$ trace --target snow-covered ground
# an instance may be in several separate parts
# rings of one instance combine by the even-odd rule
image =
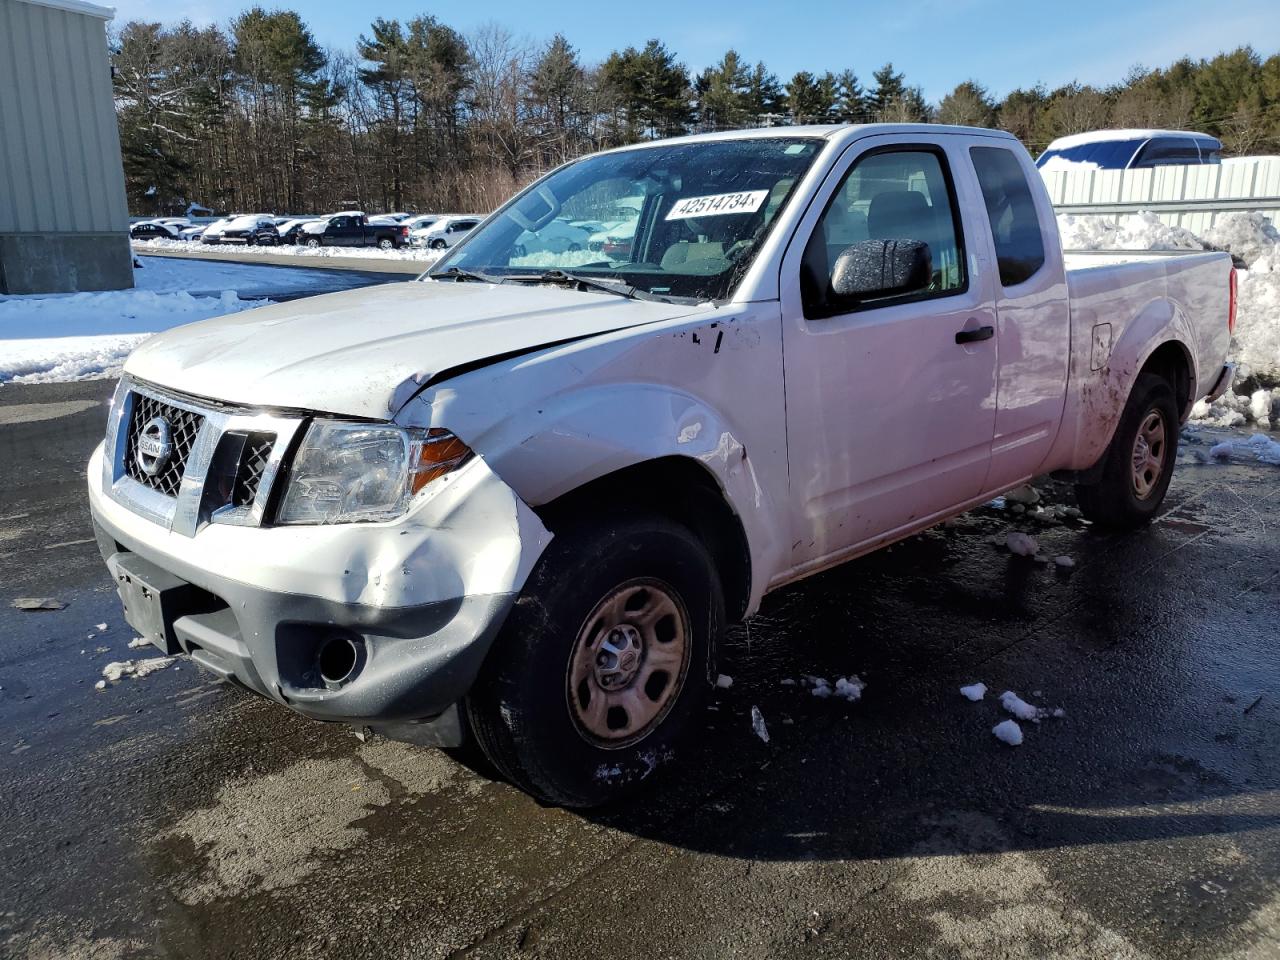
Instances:
[[[130,350],[152,334],[185,323],[243,310],[270,302],[261,295],[299,295],[313,290],[319,279],[314,270],[180,260],[169,258],[145,258],[135,273],[136,286],[133,290],[39,296],[0,296],[0,382],[55,382],[98,378],[117,374]]]
[[[445,251],[431,250],[421,247],[404,247],[393,250],[382,250],[375,247],[347,247],[327,246],[314,248],[300,245],[286,244],[267,246],[216,245],[177,240],[132,240],[133,249],[139,254],[156,253],[169,250],[200,254],[234,251],[238,256],[263,258],[279,255],[295,256],[303,258],[359,258],[375,260],[394,260],[420,262],[425,266],[439,259]]]

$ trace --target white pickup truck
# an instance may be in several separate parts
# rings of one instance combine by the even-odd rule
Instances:
[[[1051,206],[1030,157],[1012,136],[994,131],[938,126],[872,125],[755,130],[653,142],[591,156],[560,167],[508,202],[419,280],[295,301],[186,326],[150,339],[130,356],[87,479],[100,545],[133,625],[157,644],[302,714],[428,745],[476,744],[511,782],[549,801],[585,807],[629,790],[670,757],[716,677],[717,644],[726,623],[752,615],[767,592],[921,530],[1049,471],[1072,478],[1084,513],[1101,524],[1141,526],[1159,509],[1174,466],[1180,424],[1196,400],[1227,389],[1235,281],[1226,253],[1065,264]],[[635,197],[633,241],[625,251],[530,252],[519,240],[563,218],[587,222]]]

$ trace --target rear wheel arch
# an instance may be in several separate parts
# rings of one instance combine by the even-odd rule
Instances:
[[[591,480],[534,509],[551,532],[589,516],[638,510],[664,517],[687,527],[703,542],[714,561],[724,590],[726,612],[731,623],[744,616],[751,593],[751,558],[745,529],[714,474],[698,461],[682,456],[667,456],[633,464]]]
[[[1183,421],[1189,416],[1191,406],[1197,398],[1192,395],[1195,381],[1195,371],[1191,353],[1182,342],[1175,340],[1168,340],[1159,345],[1147,358],[1139,374],[1152,374],[1160,377],[1168,382],[1174,393],[1176,406]]]

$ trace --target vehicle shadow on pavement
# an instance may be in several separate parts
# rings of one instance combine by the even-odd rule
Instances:
[[[1044,555],[1072,557],[1071,569],[1020,557],[994,545],[1011,526],[1007,517],[987,509],[773,596],[749,627],[733,631],[722,668],[734,680],[707,712],[710,735],[694,745],[655,791],[592,820],[677,847],[738,858],[876,860],[930,852],[959,854],[1197,840],[1211,842],[1280,826],[1280,767],[1275,763],[1280,706],[1280,674],[1273,648],[1280,605],[1280,548],[1267,525],[1280,526],[1280,506],[1271,483],[1253,483],[1248,473],[1202,495],[1175,497],[1161,521],[1139,534],[1111,535],[1068,524],[1034,530]],[[1010,717],[998,700],[1004,690],[1064,716],[1020,723],[1025,742],[1012,748],[994,738],[992,727]],[[856,675],[867,684],[860,702],[815,697],[802,678]],[[750,707],[758,706],[770,732],[767,745],[752,734]],[[976,704],[959,695],[959,686],[982,681],[990,690]],[[956,818],[980,813],[983,827],[966,830]]]

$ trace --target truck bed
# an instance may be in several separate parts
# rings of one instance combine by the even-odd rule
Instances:
[[[1053,458],[1055,468],[1080,469],[1095,462],[1104,450],[1151,344],[1171,338],[1182,345],[1193,372],[1182,411],[1185,418],[1193,402],[1210,391],[1222,373],[1218,363],[1197,363],[1198,358],[1225,358],[1231,341],[1228,324],[1231,257],[1221,252],[1140,251],[1066,252],[1064,257],[1071,308],[1071,357],[1067,406]]]

